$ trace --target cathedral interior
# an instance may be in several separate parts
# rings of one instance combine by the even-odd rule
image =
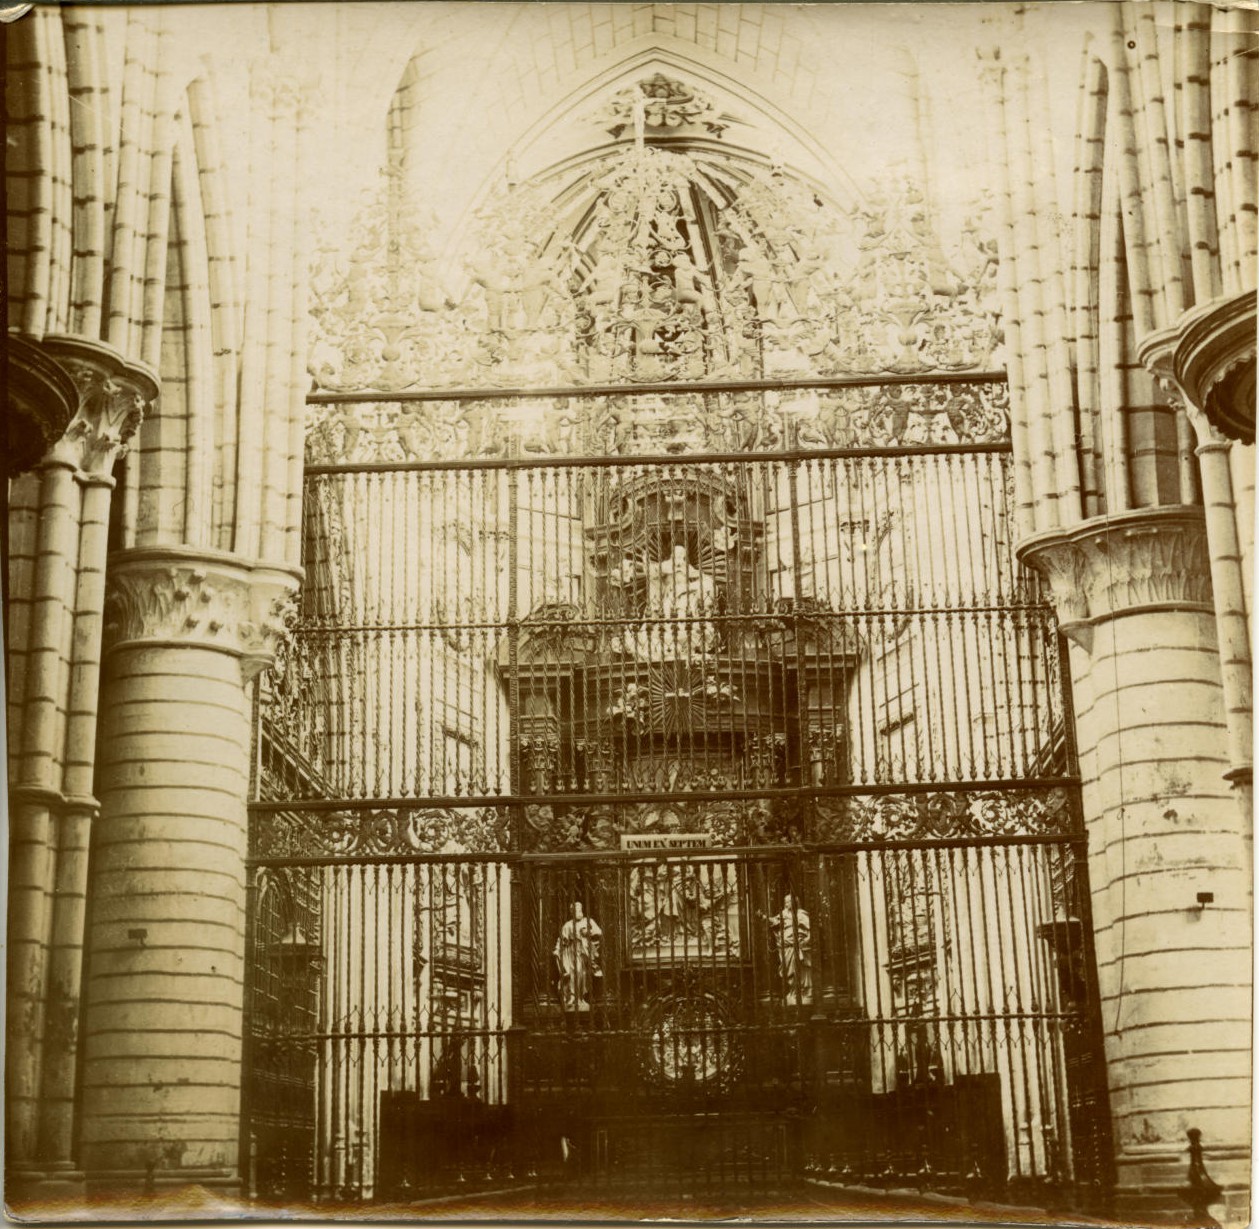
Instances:
[[[5,1179],[9,1211],[58,1220],[127,1200],[171,1216],[421,1214],[453,1198],[466,1210],[806,1207],[814,1219],[981,1209],[1008,1222],[1077,1215],[1126,1224],[1246,1224],[1249,1218],[1252,1001],[1252,650],[1259,21],[1252,7],[1170,0],[1046,4],[246,3],[20,6],[6,17],[7,229],[5,657],[9,767]]]

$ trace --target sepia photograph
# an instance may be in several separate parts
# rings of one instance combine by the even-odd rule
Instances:
[[[1259,155],[1259,5],[1195,0],[747,3],[425,0],[0,4],[5,60],[4,601],[7,804],[4,1204],[15,1222],[800,1222],[1241,1228],[1250,1222],[1253,1013],[1252,660]]]

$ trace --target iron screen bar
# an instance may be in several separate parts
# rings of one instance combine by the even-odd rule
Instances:
[[[757,845],[722,848],[709,845],[673,847],[667,850],[635,849],[606,849],[526,853],[515,851],[469,854],[445,854],[416,850],[403,853],[323,853],[307,855],[251,854],[245,859],[247,867],[282,867],[297,868],[491,864],[503,867],[528,867],[665,864],[670,860],[697,858],[714,863],[749,866],[820,855],[880,854],[890,851],[936,851],[1054,847],[1069,848],[1084,856],[1089,841],[1085,834],[1050,832],[979,836],[905,837],[823,842],[803,841],[788,845],[768,846]]]
[[[1044,601],[1001,604],[930,605],[895,607],[859,607],[852,610],[810,610],[803,612],[808,618],[841,621],[846,619],[900,616],[908,614],[934,615],[1003,613],[1007,612],[1048,613],[1050,609]],[[377,632],[415,630],[421,631],[457,628],[461,630],[504,630],[516,625],[529,630],[556,627],[556,621],[537,618],[513,620],[487,620],[452,623],[424,622],[399,622],[322,624],[314,622],[299,627],[296,633],[313,635],[331,632]],[[709,622],[719,627],[762,623],[773,620],[788,621],[793,617],[793,610],[766,610],[746,614],[676,617],[668,621],[679,628]],[[642,618],[624,617],[575,617],[563,623],[576,629],[642,625]]]
[[[572,385],[532,388],[479,388],[428,389],[394,392],[314,392],[307,395],[307,405],[364,404],[390,404],[412,402],[553,398],[572,399],[607,396],[627,397],[666,394],[778,391],[839,388],[968,383],[1005,383],[1008,377],[1004,371],[966,371],[908,374],[895,374],[731,381],[715,380],[684,382],[664,381],[629,385],[625,384]]]
[[[791,449],[760,453],[748,451],[738,452],[557,457],[481,458],[423,462],[382,461],[305,465],[305,475],[422,472],[462,470],[544,470],[575,467],[610,468],[640,465],[681,466],[742,463],[753,461],[784,462],[846,458],[919,456],[924,455],[969,455],[979,453],[1008,454],[1012,452],[1010,440],[978,443],[905,445],[890,447]]]

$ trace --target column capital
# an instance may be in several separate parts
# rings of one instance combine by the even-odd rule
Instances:
[[[79,394],[74,382],[64,367],[49,356],[35,339],[11,333],[6,344],[8,430],[6,440],[5,477],[12,478],[33,468],[64,433],[74,416],[79,403]]]
[[[1091,650],[1093,625],[1105,620],[1142,611],[1185,610],[1214,614],[1204,510],[1186,504],[1139,509],[1092,519],[1071,527],[1040,533],[1022,541],[1017,552],[1020,561],[1036,569],[1048,582],[1063,632],[1087,651]]]
[[[1210,300],[1184,313],[1171,327],[1153,332],[1139,342],[1138,357],[1178,406],[1187,410],[1203,448],[1211,449],[1220,440],[1254,441],[1255,420],[1256,339],[1255,332],[1256,295],[1254,290]]]
[[[127,360],[113,348],[100,341],[69,335],[46,335],[41,344],[45,353],[68,375],[78,393],[74,417],[46,458],[46,462],[66,464],[94,477],[108,477],[117,458],[125,453],[131,439],[160,391],[156,374],[144,364]]]
[[[1175,357],[1180,334],[1176,327],[1150,332],[1138,346],[1138,354],[1143,364],[1153,377],[1173,408],[1185,412],[1198,440],[1196,451],[1198,455],[1214,451],[1226,451],[1232,443],[1213,423],[1205,411],[1184,388],[1177,375]]]
[[[110,558],[104,616],[104,647],[107,654],[126,646],[162,644],[214,649],[240,658],[243,683],[271,664],[281,641],[286,635],[302,571],[239,558],[231,554],[176,548],[126,550]]]
[[[1256,292],[1252,289],[1242,294],[1213,300],[1187,312],[1178,323],[1176,346],[1172,358],[1175,377],[1189,399],[1225,437],[1253,444],[1255,434],[1256,360]]]

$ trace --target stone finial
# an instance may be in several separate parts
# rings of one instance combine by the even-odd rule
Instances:
[[[272,663],[281,640],[286,637],[300,574],[223,555],[208,555],[202,552],[159,549],[132,551],[111,563],[104,615],[104,647],[107,652],[135,643],[172,643],[220,650],[241,658],[244,683]]]
[[[1143,610],[1186,609],[1210,613],[1214,611],[1203,509],[1185,504],[1146,508],[1094,519],[1067,529],[1058,529],[1027,538],[1018,549],[1019,560],[1036,569],[1047,580],[1064,633],[1087,651],[1091,650],[1093,625],[1102,620]]]

